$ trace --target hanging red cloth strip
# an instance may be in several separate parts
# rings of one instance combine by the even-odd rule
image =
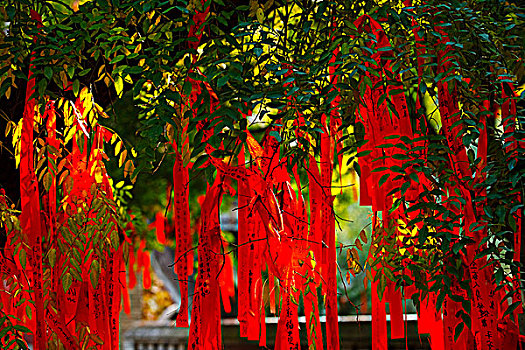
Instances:
[[[259,347],[264,348],[266,348],[267,344],[266,339],[266,318],[264,300],[265,299],[261,298],[260,313],[260,321],[259,319],[260,325],[260,332],[259,343]]]
[[[359,107],[360,117],[365,127],[365,138],[366,144],[358,149],[359,152],[370,152],[359,158],[359,164],[361,168],[361,180],[360,185],[362,193],[361,201],[361,205],[372,205],[373,211],[381,211],[385,209],[385,194],[389,192],[391,185],[389,181],[384,181],[383,186],[379,188],[379,181],[383,175],[386,175],[385,171],[372,171],[377,168],[382,168],[386,169],[389,165],[385,159],[379,158],[383,155],[376,146],[384,142],[384,138],[386,135],[384,128],[391,124],[385,98],[382,103],[379,103],[382,95],[387,93],[384,89],[381,83],[381,78],[367,72],[367,76],[372,81],[372,86],[367,86],[363,99],[364,103]],[[360,32],[367,31],[367,27],[377,38],[377,48],[389,47],[390,45],[386,36],[380,25],[368,15],[363,15],[357,19],[354,23]],[[372,55],[372,59],[378,63],[372,66],[381,72],[381,53],[378,52]],[[380,85],[373,89],[370,87]],[[372,46],[369,42],[368,46]]]
[[[387,350],[387,345],[388,337],[387,333],[386,310],[386,304],[384,298],[381,300],[378,295],[379,281],[374,281],[376,282],[372,282],[372,291],[371,289],[372,296],[372,349],[376,350]]]
[[[320,182],[320,186],[322,191],[321,218],[323,233],[322,241],[327,245],[322,250],[321,266],[323,278],[326,283],[326,297],[325,301],[326,313],[327,345],[327,349],[339,349],[339,337],[337,299],[337,272],[336,249],[335,226],[335,220],[333,212],[333,201],[334,197],[331,193],[331,185],[333,169],[333,151],[334,147],[333,136],[331,138],[325,118],[323,122],[324,132],[321,137],[321,148],[320,161],[321,165]]]
[[[374,281],[377,271],[373,269],[371,271],[372,276],[371,287],[371,293],[372,297],[371,301],[372,315],[372,349],[386,350],[388,341],[386,317],[386,304],[384,295],[382,299],[379,296],[379,280]],[[377,236],[378,220],[378,214],[374,210],[372,221],[372,237]],[[372,249],[370,249],[367,258],[367,262],[376,257],[372,257]],[[381,253],[380,251],[376,251],[375,254]]]
[[[233,276],[233,263],[231,255],[229,253],[229,248],[228,243],[223,237],[222,240],[223,247],[222,249],[224,258],[223,262],[220,267],[219,281],[221,297],[222,302],[225,313],[231,313],[232,309],[230,299],[235,296],[235,290]]]
[[[361,205],[371,205],[374,212],[374,235],[378,234],[375,231],[375,220],[377,211],[383,211],[383,224],[385,228],[397,222],[399,212],[387,213],[392,205],[393,197],[387,195],[392,189],[400,185],[400,181],[394,179],[396,175],[391,170],[393,166],[401,166],[399,154],[404,153],[403,148],[393,147],[378,148],[389,141],[393,144],[400,143],[399,138],[404,137],[413,138],[405,95],[393,92],[392,84],[385,84],[386,80],[393,79],[400,83],[399,77],[395,76],[391,66],[391,58],[394,54],[389,41],[381,25],[368,15],[363,15],[354,22],[359,31],[373,34],[376,40],[366,44],[376,52],[371,56],[375,62],[366,65],[380,72],[378,76],[366,73],[371,82],[371,86],[367,86],[358,115],[365,127],[365,145],[360,147],[359,151],[366,154],[358,159],[361,170]],[[378,290],[379,282],[372,282],[372,326],[374,349],[387,348],[386,318],[385,301],[390,303],[391,338],[404,338],[404,328],[402,304],[402,297],[400,291],[396,291],[393,284],[389,283],[383,296],[383,300],[379,299]],[[396,109],[396,113],[390,113],[387,107],[387,99]]]
[[[522,141],[518,141],[514,134],[516,130],[516,94],[511,83],[502,83],[501,86],[503,102],[501,106],[501,117],[504,134],[504,143],[507,144],[506,149],[510,154],[512,162],[517,162],[518,148],[522,148],[525,146]],[[513,215],[516,222],[516,228],[514,236],[514,262],[521,262],[522,227],[522,215],[523,209],[519,208]],[[518,314],[523,313],[523,307],[518,306],[513,313],[514,313],[514,321],[518,326],[518,331],[519,329]],[[519,272],[513,279],[513,284],[516,291],[520,291]],[[517,302],[521,302],[521,293],[519,292],[513,294],[513,303]],[[519,193],[516,196],[516,202],[519,203],[524,202]]]
[[[461,303],[454,301],[447,296],[444,301],[443,308],[443,322],[445,349],[457,349],[462,350],[471,349],[473,345],[472,333],[471,333],[470,329],[465,329],[455,342],[454,339],[455,335],[454,333],[457,326],[460,322],[463,322],[460,316],[457,312],[462,309]],[[446,266],[444,272],[451,280],[451,292],[455,295],[460,295],[465,299],[469,299],[465,291],[460,287],[458,278],[454,277],[450,272],[446,271]],[[455,216],[459,216],[460,212],[459,206],[450,198],[443,196],[442,201],[445,208],[451,212]],[[449,233],[459,238],[460,226],[458,222]],[[449,193],[451,197],[455,195],[454,191],[454,187],[450,186],[446,189],[446,193]],[[466,268],[464,278],[469,279],[469,272]],[[445,260],[444,265],[450,264],[450,261]],[[467,266],[466,259],[463,259],[463,263]],[[447,218],[440,218],[444,221]],[[472,344],[468,343],[472,340]]]
[[[252,263],[250,260],[250,247],[248,244],[249,227],[254,225],[249,221],[253,219],[248,206],[250,202],[251,197],[246,180],[238,179],[238,208],[237,212],[238,218],[238,319],[240,323],[240,333],[241,337],[247,337],[247,323],[249,308],[250,291],[249,286],[250,272],[253,273],[250,269]],[[245,166],[245,159],[244,146],[242,146],[238,156],[238,166],[244,168]]]
[[[299,338],[298,320],[297,309],[297,305],[292,300],[293,296],[296,303],[298,294],[298,293],[292,291],[290,287],[285,285],[291,282],[289,280],[288,282],[284,282],[283,289],[281,293],[282,301],[282,306],[278,322],[275,346],[275,350],[293,350],[300,349]],[[289,273],[286,278],[290,278]]]
[[[265,183],[255,165],[248,169],[240,165],[236,167],[227,164],[211,156],[210,160],[220,174],[237,180],[239,184],[239,201],[240,205],[239,214],[239,234],[240,240],[247,239],[242,247],[247,246],[247,250],[241,249],[239,258],[247,261],[246,271],[240,271],[240,282],[245,283],[248,293],[238,298],[248,298],[248,303],[238,310],[241,324],[241,334],[251,340],[260,340],[260,309],[262,293],[262,283],[261,274],[264,242],[262,242],[265,233],[274,237],[278,234],[279,223],[282,220],[278,214],[277,204],[274,196],[271,202],[267,199],[274,194],[265,187]],[[262,149],[254,139],[254,143],[260,151],[257,155],[259,162],[261,162]],[[242,152],[239,158],[244,158]],[[276,269],[270,263],[270,268]]]
[[[388,293],[385,297],[389,303],[390,311],[390,329],[391,339],[400,339],[405,337],[405,332],[403,314],[402,296],[400,290],[396,290],[394,282],[388,285]]]
[[[163,213],[159,211],[156,215],[155,218],[155,227],[156,231],[157,239],[160,244],[164,245],[166,244],[165,229],[165,219]]]
[[[188,327],[188,276],[193,273],[193,255],[191,235],[189,205],[189,178],[188,167],[183,166],[182,157],[175,147],[175,161],[173,169],[173,186],[174,192],[173,207],[173,222],[174,226],[176,247],[175,248],[175,271],[178,277],[181,294],[181,302],[176,322],[176,327]]]
[[[126,267],[123,256],[122,258],[121,256],[120,263],[120,267],[119,271],[118,282],[122,289],[121,290],[123,306],[123,310],[128,316],[130,313],[130,299],[127,282],[126,279]],[[132,250],[132,248],[129,249]],[[116,287],[119,288],[119,286]]]
[[[91,282],[88,282],[89,313],[89,326],[92,334],[98,337],[100,341],[104,342],[105,346],[102,349],[108,349],[111,343],[108,332],[109,325],[107,311],[108,301],[106,298],[105,287],[103,282],[106,277],[106,270],[102,268],[101,269],[98,282],[95,288],[93,286]],[[99,258],[96,254],[93,258],[98,260]]]
[[[110,332],[110,345],[109,349],[118,349],[119,345],[119,331],[120,333],[119,324],[119,316],[121,308],[121,285],[119,284],[121,263],[123,250],[123,244],[120,245],[117,251],[112,250],[111,255],[108,260],[108,266],[106,278],[106,289],[108,297],[109,328]]]
[[[46,240],[49,242],[49,250],[55,249],[55,252],[59,251],[57,243],[56,230],[57,226],[57,175],[55,168],[57,163],[58,153],[60,146],[60,142],[56,137],[56,120],[55,101],[49,100],[46,106],[46,111],[44,117],[46,121],[46,133],[47,131],[46,143],[51,147],[48,151],[48,168],[50,175],[51,183],[47,192],[44,197],[47,207],[45,205],[45,212],[47,216],[47,221],[46,231],[49,233]],[[64,344],[71,344],[70,340],[73,339],[69,333],[65,324],[59,325],[60,321],[64,321],[64,314],[62,318],[47,322],[50,327],[55,327],[55,331],[59,336]],[[51,290],[58,291],[57,296],[57,303],[59,298],[62,287],[60,281],[61,275],[57,268],[52,268],[50,278]],[[49,308],[46,312],[46,318],[49,318],[48,314],[50,313]]]
[[[487,309],[491,302],[490,291],[495,288],[488,267],[481,270],[479,265],[484,259],[474,259],[483,235],[487,228],[486,224],[476,219],[476,211],[470,189],[465,188],[465,183],[474,177],[469,167],[469,163],[466,151],[461,139],[456,137],[463,127],[457,123],[460,119],[461,115],[455,93],[450,93],[449,83],[442,80],[437,83],[438,89],[439,107],[442,123],[442,131],[446,137],[447,143],[452,151],[449,155],[451,165],[455,172],[457,186],[465,202],[463,210],[465,217],[463,224],[466,234],[474,240],[474,244],[467,246],[467,260],[469,268],[473,293],[472,301],[473,305],[472,330],[476,337],[477,348],[481,350],[490,349],[498,349],[494,335],[497,334],[497,326],[495,318]],[[441,39],[438,44],[445,45],[445,50],[438,50],[438,74],[445,74],[451,70],[450,53],[451,49],[446,43],[450,40],[440,27],[435,27],[441,35]],[[450,89],[454,92],[456,88],[454,84]],[[485,226],[481,230],[476,227],[480,225]]]
[[[146,289],[152,288],[151,287],[150,261],[150,255],[148,251],[145,251],[146,243],[143,238],[140,242],[139,247],[137,251],[137,265],[140,271],[142,268],[143,288]]]
[[[46,322],[48,325],[56,334],[64,346],[68,349],[74,349],[72,350],[80,349],[76,338],[72,336],[64,322],[60,319],[58,315],[56,315],[48,309],[46,312]]]
[[[128,254],[128,268],[129,270],[128,275],[129,277],[128,286],[131,290],[132,289],[136,286],[137,282],[135,268],[135,262],[136,260],[134,248],[132,246]]]
[[[283,190],[280,195],[280,206],[283,212],[283,223],[284,225],[276,263],[277,269],[283,271],[282,275],[280,296],[281,298],[281,307],[277,329],[275,348],[277,350],[287,350],[300,348],[297,310],[298,306],[299,288],[303,289],[296,281],[295,275],[298,265],[296,260],[299,253],[299,248],[294,238],[296,223],[296,201],[295,194],[288,182],[282,185]]]
[[[309,193],[310,221],[310,228],[308,236],[308,240],[313,243],[311,246],[315,261],[320,265],[323,244],[322,239],[322,232],[323,228],[321,218],[322,192],[319,170],[315,158],[310,154],[307,172],[308,173]],[[320,275],[314,275],[316,284],[319,285],[321,280]],[[322,293],[325,294],[324,288]]]
[[[35,310],[33,322],[34,326],[33,330],[35,338],[34,344],[36,350],[45,349],[47,344],[46,333],[46,327],[44,309],[44,302],[42,268],[42,234],[40,204],[40,199],[37,180],[34,167],[33,128],[36,104],[35,99],[31,97],[35,92],[35,80],[33,74],[34,65],[30,64],[28,79],[26,90],[26,98],[23,116],[20,151],[20,185],[21,205],[22,211],[20,217],[21,227],[25,238],[28,243],[31,250],[28,254],[29,260],[29,265],[26,270],[30,273],[30,279],[34,293],[34,304]],[[41,27],[41,16],[31,9],[31,18],[35,23],[37,27]],[[34,60],[34,53],[32,53],[30,61]],[[37,38],[33,37],[36,43]]]
[[[393,189],[401,185],[401,179],[395,179],[397,174],[393,173],[391,169],[395,166],[402,167],[401,158],[408,146],[402,138],[414,139],[405,95],[393,86],[402,85],[400,77],[393,74],[391,57],[395,56],[388,39],[381,25],[368,15],[362,15],[354,23],[360,32],[369,32],[375,36],[378,42],[367,42],[368,47],[377,51],[371,56],[375,63],[366,63],[367,66],[379,71],[379,76],[366,72],[367,77],[371,80],[371,85],[367,86],[360,109],[360,117],[365,127],[367,145],[360,147],[358,152],[367,152],[368,154],[359,158],[360,164],[362,158],[363,162],[361,176],[361,190],[365,192],[362,196],[361,205],[372,205],[374,211],[384,211],[390,204],[385,195]],[[389,113],[388,102],[396,108],[396,113]],[[396,85],[392,84],[388,80],[394,80]],[[388,147],[377,148],[383,145]]]
[[[193,254],[191,236],[189,205],[189,179],[188,166],[183,166],[182,153],[183,144],[179,150],[175,141],[173,145],[175,152],[175,161],[173,171],[173,186],[174,190],[173,213],[173,221],[175,233],[175,259],[174,270],[178,277],[181,294],[181,300],[176,321],[176,327],[189,327],[188,321],[189,317],[188,308],[188,278],[193,272]],[[190,26],[188,37],[191,41],[189,41],[189,47],[195,50],[198,48],[204,29],[204,23],[209,12],[209,4],[204,8],[202,12],[197,11],[193,18],[193,22]],[[191,109],[197,98],[197,94],[200,93],[200,87],[195,80],[188,78],[192,86],[191,96],[187,96],[188,100],[187,107]],[[184,126],[182,144],[188,143],[187,133],[187,126]],[[210,94],[216,98],[208,83],[205,84]],[[192,52],[192,62],[196,61],[196,54]],[[201,5],[205,6],[205,1],[201,0]],[[210,114],[212,113],[213,103],[210,109]]]
[[[342,155],[340,152],[342,148],[342,143],[337,140],[342,137],[342,130],[338,130],[342,124],[339,111],[339,104],[341,100],[340,93],[336,93],[336,97],[330,102],[330,119],[328,123],[324,114],[322,117],[322,123],[324,132],[321,136],[321,151],[320,155],[321,169],[320,177],[323,194],[322,208],[323,236],[323,240],[327,245],[326,249],[323,249],[322,273],[327,285],[326,291],[327,291],[325,303],[326,313],[327,349],[339,349],[338,305],[337,294],[337,260],[336,247],[335,218],[333,212],[333,201],[335,197],[332,194],[332,180],[334,161],[334,148],[337,148],[340,179],[342,179]],[[339,53],[339,48],[336,48],[333,52],[329,62],[329,78],[331,83],[335,86],[338,82],[338,77],[335,73],[340,66],[335,62]],[[334,20],[333,25],[334,31],[338,30]],[[329,94],[336,92],[336,89],[331,88]]]
[[[269,218],[263,219],[261,215],[261,210],[267,210],[264,208],[270,208],[270,205],[263,205],[259,199],[259,206],[254,206],[254,193],[263,180],[259,177],[254,176],[247,178],[248,188],[250,195],[250,205],[248,208],[251,214],[251,219],[248,219],[248,224],[247,229],[249,246],[249,264],[248,291],[250,297],[247,324],[247,334],[248,340],[261,340],[260,330],[261,310],[260,308],[262,300],[262,279],[261,272],[263,268],[263,246],[267,243],[262,240],[268,235],[268,230],[273,231],[269,226]],[[251,172],[258,175],[256,165],[251,164]],[[269,265],[269,272],[272,265]]]
[[[151,270],[150,272],[151,265],[150,252],[148,251],[143,251],[142,253],[143,269],[143,286],[146,290],[151,288]]]
[[[55,101],[48,101],[44,117],[46,118],[46,133],[47,131],[46,144],[55,149],[52,151],[48,151],[48,166],[51,176],[51,183],[49,189],[46,194],[47,202],[47,209],[46,207],[48,227],[50,232],[49,241],[55,243],[55,230],[57,217],[56,208],[57,203],[56,202],[56,175],[53,164],[56,164],[57,158],[57,153],[60,147],[60,142],[56,137],[56,122]]]
[[[220,295],[218,279],[222,254],[219,218],[219,210],[222,199],[222,190],[221,186],[222,178],[217,176],[213,185],[208,187],[204,201],[201,207],[201,224],[199,236],[198,257],[199,268],[193,301],[192,318],[188,343],[189,349],[215,350],[221,349],[220,308]]]
[[[300,190],[301,189],[300,180],[294,167],[295,177],[299,191],[297,200],[295,204],[295,214],[296,220],[295,237],[300,239],[297,244],[299,245],[300,256],[302,256],[303,263],[302,268],[297,269],[298,275],[307,277],[299,283],[303,294],[306,322],[306,327],[309,347],[319,350],[323,350],[323,339],[319,315],[317,285],[315,276],[319,274],[316,269],[311,248],[312,245],[308,238],[308,219],[304,199]]]
[[[339,46],[333,52],[329,62],[329,67],[328,67],[330,83],[334,85],[336,88],[331,88],[328,96],[336,91],[338,92],[330,103],[330,120],[329,124],[331,140],[335,145],[337,151],[337,155],[340,184],[342,186],[342,167],[343,154],[341,151],[343,147],[343,143],[338,140],[342,138],[342,129],[340,130],[342,123],[339,110],[339,105],[341,101],[341,94],[337,86],[339,80],[336,74],[337,70],[340,68],[340,64],[335,64],[337,63],[336,59],[340,52]],[[336,30],[337,28],[335,21],[333,23],[333,29]],[[333,33],[332,34],[332,40],[334,40]],[[339,190],[342,192],[342,188]]]

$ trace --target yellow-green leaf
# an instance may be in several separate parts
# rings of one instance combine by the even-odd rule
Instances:
[[[52,175],[48,172],[47,171],[44,175],[43,180],[44,187],[46,191],[50,191],[49,190],[52,184]]]
[[[123,94],[124,82],[121,76],[118,76],[115,80],[115,89],[118,97],[121,98]]]
[[[73,92],[75,96],[79,96],[78,95],[80,88],[80,83],[78,79],[75,79],[72,85]]]
[[[123,165],[127,155],[127,150],[123,150],[120,155],[119,160],[119,169]]]
[[[97,287],[98,282],[100,274],[100,266],[99,261],[95,259],[95,260],[92,261],[90,269],[90,277],[91,283],[94,289]]]
[[[30,319],[32,319],[32,312],[31,307],[30,305],[26,305],[26,309],[25,309],[27,317]]]
[[[65,294],[66,293],[67,293],[72,284],[72,276],[68,271],[62,278],[62,282]]]
[[[19,260],[21,265],[24,270],[26,266],[26,259],[27,259],[26,255],[26,251],[22,248],[19,252]]]
[[[47,254],[49,262],[51,267],[54,267],[56,262],[56,250],[55,248],[51,248]]]
[[[117,143],[115,147],[115,155],[116,157],[119,153],[121,149],[123,144],[122,145],[122,141],[121,141],[117,142]]]
[[[111,232],[111,241],[112,245],[115,250],[118,249],[120,242],[120,241],[117,230],[115,229],[114,228]]]

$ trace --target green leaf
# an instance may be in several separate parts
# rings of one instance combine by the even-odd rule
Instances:
[[[197,169],[201,167],[208,159],[208,155],[201,155],[195,162],[192,167],[193,169]]]
[[[73,92],[75,96],[79,96],[78,95],[80,88],[80,83],[78,79],[75,79],[72,85]]]
[[[0,328],[0,339],[4,338],[7,333],[11,330],[11,328],[8,324],[7,326],[2,326],[4,327]]]
[[[43,177],[43,181],[44,189],[47,191],[45,192],[49,191],[50,188],[52,184],[52,175],[48,172],[46,172]]]
[[[90,280],[93,288],[96,289],[97,286],[99,281],[100,271],[101,270],[99,261],[96,259],[94,259],[91,264],[90,269]]]
[[[187,79],[184,83],[183,88],[183,92],[185,96],[190,96],[192,89],[192,85],[190,81],[188,80]]]
[[[19,252],[19,260],[22,267],[24,270],[26,267],[26,261],[27,257],[26,256],[26,252],[24,248],[21,248]]]
[[[74,75],[75,67],[71,66],[68,66],[67,69],[67,73],[70,79],[72,79]]]
[[[125,55],[117,55],[117,56],[113,58],[110,62],[110,64],[114,64],[119,62],[123,60],[125,57]]]
[[[379,187],[380,187],[386,182],[390,175],[389,173],[383,175],[382,176],[379,181]]]
[[[51,79],[53,75],[53,70],[50,66],[46,66],[44,69],[44,75],[48,80],[52,80]]]
[[[120,99],[123,95],[124,82],[122,78],[123,77],[119,75],[115,80],[115,90],[117,94],[117,95]]]
[[[78,73],[80,74],[77,74],[81,77],[87,75],[91,70],[91,68],[86,68],[88,69],[85,69]]]
[[[31,307],[30,305],[26,305],[25,311],[28,318],[31,319],[32,319],[32,312]]]
[[[67,273],[63,275],[62,280],[63,288],[65,293],[67,293],[70,288],[72,284],[72,280],[73,280],[72,276],[68,271]]]
[[[521,305],[521,301],[517,301],[513,303],[512,303],[503,314],[503,318],[507,317],[506,316],[511,314],[517,307]]]
[[[273,130],[269,132],[269,135],[274,137],[277,141],[277,142],[281,142],[282,140],[282,139],[278,131],[274,130]]]
[[[461,322],[455,327],[454,336],[454,341],[456,342],[460,335],[463,330],[465,324],[462,322]]]
[[[225,75],[221,77],[220,77],[217,82],[217,86],[218,88],[223,86],[227,83],[229,79],[229,75]]]
[[[120,241],[119,237],[118,232],[116,229],[112,229],[111,234],[111,242],[112,246],[115,250],[118,249],[120,242]]]
[[[54,267],[56,262],[56,250],[55,248],[51,248],[48,253],[47,256],[51,267]]]
[[[463,248],[464,244],[460,242],[458,242],[453,245],[452,250],[455,253],[453,254],[458,254],[461,249]]]
[[[14,325],[13,328],[18,331],[20,332],[27,333],[32,333],[32,331],[28,328],[24,326],[20,325]]]

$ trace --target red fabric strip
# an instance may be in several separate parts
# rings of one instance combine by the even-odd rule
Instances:
[[[95,289],[89,281],[88,283],[89,311],[89,325],[91,332],[99,338],[105,345],[102,349],[109,349],[111,343],[109,339],[108,330],[109,326],[107,314],[108,310],[108,301],[106,300],[102,285],[105,278],[106,270],[101,269],[99,281]],[[77,315],[78,317],[78,310]]]
[[[418,316],[418,334],[430,334],[433,326],[434,310],[431,308],[435,305],[428,305],[428,301],[422,301],[420,307],[420,312]]]
[[[129,279],[128,285],[130,289],[132,289],[136,286],[137,280],[136,281],[135,266],[135,253],[132,245],[129,250],[128,261],[128,266],[129,272],[128,271]]]
[[[56,174],[54,170],[53,163],[56,164],[57,156],[55,152],[48,152],[48,168],[51,174],[51,185],[46,195],[48,204],[46,212],[48,213],[48,226],[50,233],[49,242],[55,242],[55,230],[57,217],[56,210]],[[48,101],[46,108],[46,129],[47,133],[46,142],[49,146],[52,146],[55,150],[59,150],[60,146],[60,141],[56,139],[56,124],[55,101]]]
[[[130,314],[130,300],[128,288],[126,278],[126,268],[125,263],[123,258],[120,259],[120,267],[118,280],[120,285],[122,289],[121,291],[123,299],[123,308],[124,312],[128,315]]]
[[[249,308],[247,316],[247,336],[248,340],[260,340],[260,308],[262,293],[262,281],[261,274],[262,262],[261,245],[258,240],[264,231],[262,227],[263,223],[258,216],[255,216],[248,230],[249,247],[250,251],[249,256],[250,267],[248,280],[249,296]]]
[[[292,291],[291,287],[293,283],[293,269],[288,268],[286,274],[282,287],[283,289],[281,293],[282,308],[279,317],[275,345],[275,350],[291,350],[300,349],[298,322],[297,307],[298,293]],[[295,302],[291,301],[293,296]]]
[[[311,249],[313,252],[314,258],[319,265],[320,265],[322,248],[322,232],[321,211],[322,193],[319,170],[314,157],[310,155],[308,171],[309,195],[310,219],[310,229],[308,237],[308,240],[313,242]],[[320,283],[320,275],[314,275],[318,286]]]
[[[53,331],[55,332],[62,343],[67,349],[75,350],[80,348],[76,340],[69,331],[64,323],[60,319],[60,318],[48,309],[46,315],[46,322]]]
[[[390,291],[389,292],[388,299],[390,310],[390,329],[391,339],[400,339],[405,337],[405,333],[403,315],[402,296],[400,290],[391,290],[395,288],[394,283],[389,286]]]
[[[501,107],[501,116],[504,132],[504,141],[510,143],[506,148],[511,155],[511,159],[517,160],[518,151],[518,146],[523,147],[523,141],[518,141],[514,134],[516,130],[516,109],[515,92],[511,83],[501,83],[502,97],[504,101]],[[522,209],[518,209],[515,213],[514,216],[516,223],[516,229],[514,237],[514,261],[521,262],[522,221]],[[518,306],[514,312],[514,321],[519,327],[519,323],[517,318],[519,314],[524,312],[523,307]],[[515,290],[519,290],[519,274],[513,279],[513,285],[515,286]],[[521,293],[513,293],[513,302],[521,302]],[[523,201],[519,193],[516,197],[517,204]],[[513,93],[509,96],[507,93],[505,86]]]
[[[262,298],[261,297],[260,314],[260,330],[259,347],[264,348],[266,348],[267,344],[266,339],[266,317],[265,313],[264,302]]]
[[[467,350],[467,340],[470,330],[464,329],[462,333],[459,337],[456,342],[454,341],[455,333],[455,329],[457,325],[462,320],[458,317],[456,317],[456,313],[461,309],[461,305],[455,302],[446,296],[443,305],[443,318],[444,340],[444,350]]]
[[[326,298],[325,302],[326,314],[327,348],[336,350],[340,348],[339,339],[337,293],[337,272],[335,226],[335,219],[333,215],[333,197],[331,193],[331,185],[333,169],[333,159],[334,151],[333,134],[331,138],[325,120],[323,125],[324,133],[321,137],[321,152],[320,156],[321,168],[320,178],[322,194],[323,192],[322,203],[321,219],[323,230],[323,241],[327,246],[322,252],[321,267],[323,276],[326,283]]]
[[[119,346],[119,331],[120,333],[119,324],[120,326],[119,317],[121,306],[121,287],[119,283],[120,271],[122,256],[122,249],[123,245],[121,244],[117,251],[113,251],[111,255],[108,259],[108,271],[106,277],[106,290],[108,298],[108,312],[109,330],[111,345],[110,349],[117,349]]]
[[[166,243],[165,230],[165,220],[164,216],[161,212],[157,212],[156,216],[155,217],[155,225],[157,237],[158,242],[163,245],[167,244]]]
[[[231,313],[232,309],[230,299],[235,296],[233,277],[233,264],[231,256],[227,253],[228,249],[228,245],[224,244],[225,248],[222,249],[225,253],[223,261],[221,264],[220,269],[221,269],[219,277],[220,292],[224,310],[227,313]]]
[[[35,303],[34,323],[35,327],[33,330],[35,338],[35,350],[44,349],[47,343],[46,336],[46,329],[44,309],[44,303],[42,269],[42,231],[41,224],[40,199],[38,187],[38,183],[34,169],[34,164],[33,129],[36,101],[31,97],[35,91],[35,80],[32,76],[33,64],[30,64],[30,68],[26,90],[26,95],[21,134],[20,157],[20,195],[22,211],[20,217],[20,222],[23,234],[31,250],[28,254],[28,273],[34,294],[33,299]],[[41,27],[41,18],[35,11],[31,10],[31,17],[37,27]],[[30,60],[34,59],[34,53],[32,53]]]
[[[240,323],[240,333],[241,337],[247,337],[247,321],[249,306],[249,286],[248,282],[249,274],[249,251],[248,240],[249,210],[248,205],[250,201],[250,193],[246,181],[238,180],[238,209],[237,213],[238,217],[238,296],[238,319]],[[245,168],[245,161],[244,146],[242,146],[238,156],[238,166]]]
[[[379,299],[378,290],[378,286],[379,284],[378,281],[372,283],[372,345],[372,349],[377,350],[387,350],[387,343],[388,339],[387,332],[386,313],[385,306],[385,301]]]
[[[213,185],[208,187],[204,201],[201,208],[201,224],[199,237],[198,256],[198,273],[193,301],[193,309],[192,314],[194,318],[191,323],[189,339],[188,343],[189,349],[199,349],[210,350],[221,349],[220,308],[220,293],[217,277],[219,273],[219,265],[221,250],[220,225],[219,222],[219,210],[222,199],[221,177],[217,177]],[[207,317],[201,317],[204,311]]]
[[[319,315],[317,289],[315,283],[309,282],[309,290],[305,291],[303,294],[306,322],[306,328],[308,339],[309,348],[314,348],[317,350],[323,350],[323,339],[322,332]],[[309,273],[314,273],[311,269]]]
[[[176,324],[177,327],[188,327],[188,276],[193,273],[193,252],[191,239],[189,205],[189,177],[188,168],[183,166],[182,157],[174,145],[176,155],[173,170],[173,182],[174,194],[172,210],[175,235],[175,263],[174,268],[179,280],[179,285],[181,292],[181,303],[177,317]]]
[[[143,272],[143,288],[145,289],[149,289],[151,288],[151,284],[150,259],[150,252],[148,251],[144,251],[142,252]]]

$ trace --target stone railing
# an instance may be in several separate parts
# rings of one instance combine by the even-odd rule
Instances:
[[[175,328],[172,321],[141,322],[126,332],[122,337],[122,350],[183,350],[187,349],[188,328]],[[372,349],[371,338],[371,315],[362,315],[358,316],[339,316],[341,350],[364,350]],[[425,350],[430,348],[427,335],[418,335],[417,330],[417,320],[416,315],[408,315],[405,322],[408,336],[406,339],[389,339],[388,344],[389,349]],[[235,319],[222,319],[222,330],[223,348],[227,350],[243,350],[260,349],[257,342],[248,341],[239,337],[239,322]],[[269,349],[273,349],[277,326],[277,317],[266,317],[267,335],[267,345]],[[299,320],[301,329],[300,333],[302,348],[307,349],[305,318],[300,316]],[[324,324],[324,318],[322,315],[321,320],[323,324],[323,333],[325,333]]]

